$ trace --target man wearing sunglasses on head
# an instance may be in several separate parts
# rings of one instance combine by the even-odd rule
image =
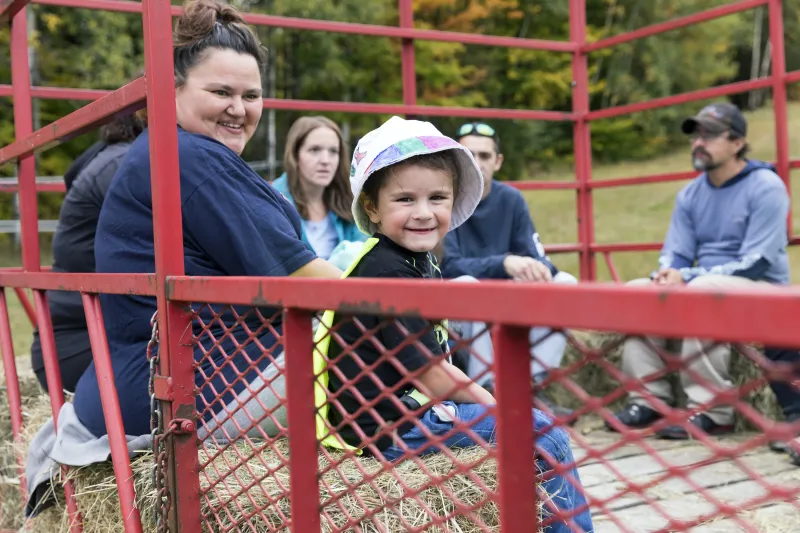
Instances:
[[[686,286],[690,288],[718,289],[744,287],[772,290],[789,283],[789,267],[786,249],[788,243],[786,225],[790,203],[786,188],[772,165],[747,158],[747,123],[737,106],[726,103],[716,103],[703,108],[698,115],[685,119],[681,130],[690,137],[692,166],[702,173],[678,193],[669,228],[659,258],[659,267],[650,277],[631,281],[628,285]],[[688,399],[687,408],[699,411],[683,423],[662,428],[655,432],[658,438],[683,440],[690,438],[688,427],[713,435],[731,432],[734,426],[734,408],[717,400],[720,395],[733,389],[729,368],[731,354],[729,346],[691,338],[675,343],[662,339],[651,339],[647,342],[631,337],[625,343],[622,356],[622,371],[641,383],[639,390],[630,390],[628,403],[607,426],[613,430],[618,426],[639,429],[648,428],[666,414],[663,405],[674,405],[673,389],[663,372],[668,366],[653,347],[674,349],[683,362],[680,372],[680,381]],[[653,379],[660,372],[662,377]]]
[[[468,123],[460,126],[455,139],[472,152],[483,175],[484,189],[482,200],[472,216],[461,226],[446,235],[442,263],[442,273],[444,278],[511,279],[522,282],[578,283],[575,277],[556,268],[547,256],[531,218],[528,206],[521,193],[516,189],[493,179],[495,172],[499,171],[503,162],[499,139],[494,128],[485,123]],[[566,346],[566,339],[562,333],[551,334],[550,328],[531,328],[530,340],[532,348],[531,374],[535,381],[542,382],[547,376],[548,369],[560,366]],[[488,388],[493,388],[494,373],[487,369],[487,363],[472,356],[468,361],[467,374],[477,382]],[[538,395],[537,406],[558,416],[569,416],[570,410],[553,404],[544,395]],[[471,337],[470,324],[465,324],[461,330],[464,337]]]

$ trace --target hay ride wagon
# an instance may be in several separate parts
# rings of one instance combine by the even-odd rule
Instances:
[[[577,409],[573,420],[556,420],[570,436],[596,531],[748,531],[791,532],[800,530],[800,473],[783,458],[766,450],[767,440],[788,438],[790,427],[780,423],[764,386],[774,370],[750,345],[800,346],[800,331],[796,326],[800,292],[793,288],[780,294],[673,292],[590,283],[578,287],[522,286],[495,282],[455,286],[451,284],[355,281],[346,286],[317,280],[200,278],[184,276],[172,55],[162,53],[171,41],[171,22],[178,9],[160,0],[32,0],[79,8],[142,12],[145,31],[146,76],[109,93],[30,87],[25,0],[0,1],[0,18],[11,24],[12,86],[0,86],[0,96],[13,96],[17,141],[0,149],[0,164],[17,163],[23,242],[23,269],[0,269],[0,289],[15,289],[41,335],[50,395],[42,396],[33,378],[16,367],[5,291],[0,291],[0,333],[7,407],[0,410],[0,428],[8,436],[0,495],[4,531],[214,531],[546,531],[557,520],[571,518],[547,512],[548,501],[559,496],[543,492],[532,448],[538,436],[531,427],[528,330],[532,324],[548,326],[569,335],[571,350],[564,367],[553,373],[546,385]],[[277,27],[383,36],[402,40],[403,105],[264,100],[265,107],[296,110],[564,121],[574,122],[576,183],[524,183],[526,189],[575,189],[580,243],[554,246],[549,252],[578,252],[582,280],[596,280],[596,254],[602,254],[616,279],[611,252],[656,250],[660,243],[600,245],[593,241],[592,189],[689,178],[690,173],[591,182],[590,122],[594,120],[765,87],[773,89],[779,176],[788,181],[790,168],[800,164],[789,159],[785,85],[800,80],[800,72],[785,72],[781,0],[743,0],[588,44],[584,1],[569,0],[571,42],[554,42],[414,29],[412,0],[399,0],[400,26],[393,28],[258,15],[249,16],[249,22]],[[497,444],[389,462],[321,448],[316,432],[312,321],[324,309],[370,312],[389,320],[405,314],[489,323],[496,348],[497,402]],[[103,123],[114,115],[147,107],[149,119],[156,258],[156,272],[126,275],[53,273],[39,264],[34,154]],[[654,441],[634,432],[611,434],[599,428],[629,386],[613,360],[620,341],[614,334],[704,338],[738,344],[743,357],[734,404],[746,430],[730,439],[701,438],[677,445]],[[593,111],[589,107],[587,63],[589,52],[760,6],[768,6],[773,63],[771,77],[632,105]],[[270,305],[282,312],[288,427],[276,438],[243,438],[233,443],[199,437],[205,425],[198,411],[191,349],[209,333],[191,334],[197,310],[208,303],[247,307]],[[571,53],[575,78],[572,113],[421,106],[416,104],[414,38]],[[22,521],[22,503],[29,496],[24,473],[26,449],[39,425],[62,410],[64,399],[45,290],[81,291],[108,432],[111,461],[79,469],[63,468],[51,485],[53,505],[30,521]],[[153,449],[128,453],[98,296],[103,293],[156,296],[159,354],[150,380],[155,408]],[[94,99],[85,107],[35,132],[31,124],[32,97]],[[689,415],[676,407],[676,418]]]

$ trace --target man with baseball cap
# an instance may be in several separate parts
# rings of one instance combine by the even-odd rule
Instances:
[[[728,103],[713,103],[683,122],[682,131],[690,137],[692,166],[702,173],[679,192],[659,261],[659,268],[647,279],[632,280],[629,285],[649,285],[727,288],[732,287],[760,287],[767,291],[789,283],[789,268],[786,247],[788,243],[786,225],[790,202],[786,187],[771,164],[747,159],[747,123],[738,108]],[[690,437],[689,426],[707,434],[722,434],[733,430],[734,412],[731,406],[723,404],[716,398],[733,387],[729,374],[730,346],[694,339],[684,339],[678,349],[683,363],[680,372],[681,384],[688,399],[688,408],[699,411],[682,424],[668,426],[664,423],[656,425],[656,436],[669,439],[686,439]],[[630,390],[628,404],[606,425],[613,430],[624,428],[648,428],[661,419],[674,402],[673,390],[663,373],[667,366],[654,348],[664,350],[669,343],[664,339],[642,340],[630,337],[625,344],[622,357],[622,371],[636,382],[634,390]]]
[[[442,277],[461,279],[511,279],[522,282],[560,283],[577,284],[576,278],[567,272],[560,271],[547,256],[531,217],[527,203],[519,190],[493,179],[494,173],[500,170],[503,160],[496,131],[492,126],[478,121],[461,125],[455,139],[472,153],[481,171],[484,183],[482,199],[472,216],[461,226],[446,236],[442,264]],[[544,327],[533,327],[530,332],[532,377],[538,383],[544,382],[550,369],[559,367],[566,348],[566,336]],[[492,362],[470,357],[467,366],[468,375],[488,388],[493,389],[494,373],[487,366]],[[537,406],[564,418],[573,412],[556,404],[540,393],[536,398]],[[465,325],[461,333],[468,337],[478,334]]]

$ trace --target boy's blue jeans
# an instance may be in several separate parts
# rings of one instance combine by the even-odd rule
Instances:
[[[553,495],[550,502],[561,510],[566,512],[581,508],[583,509],[572,517],[572,524],[561,521],[555,521],[545,528],[545,533],[589,533],[594,531],[589,509],[581,487],[577,469],[573,467],[569,472],[572,482],[563,476],[555,475],[548,478],[541,485],[546,494]],[[467,433],[455,431],[442,443],[450,448],[465,447],[487,443],[493,444],[496,440],[496,419],[492,416],[485,416],[486,408],[479,404],[456,404],[450,401],[441,403],[455,408],[456,418],[466,423],[473,433],[482,438],[484,442],[475,442]],[[536,433],[536,448],[559,463],[566,464],[575,463],[568,435],[563,429],[552,426],[552,420],[539,410],[533,409],[533,422]],[[426,447],[428,441],[421,429],[415,427],[400,437],[407,447],[417,451],[419,456],[437,452],[439,447],[431,445]],[[434,435],[443,435],[452,431],[455,424],[442,419],[433,409],[429,409],[419,421]],[[399,446],[391,445],[383,451],[384,457],[390,461],[396,460],[403,456],[403,451]],[[542,458],[537,458],[537,465],[541,473],[551,469],[550,464]],[[549,516],[546,504],[544,517]],[[478,420],[473,424],[469,423]]]

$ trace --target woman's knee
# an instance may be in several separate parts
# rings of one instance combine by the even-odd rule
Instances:
[[[467,275],[463,275],[455,278],[450,279],[449,281],[460,282],[474,283],[478,283],[479,281],[478,279],[472,276]]]
[[[559,271],[553,278],[553,282],[559,284],[578,284],[578,279],[571,274],[563,271]]]

